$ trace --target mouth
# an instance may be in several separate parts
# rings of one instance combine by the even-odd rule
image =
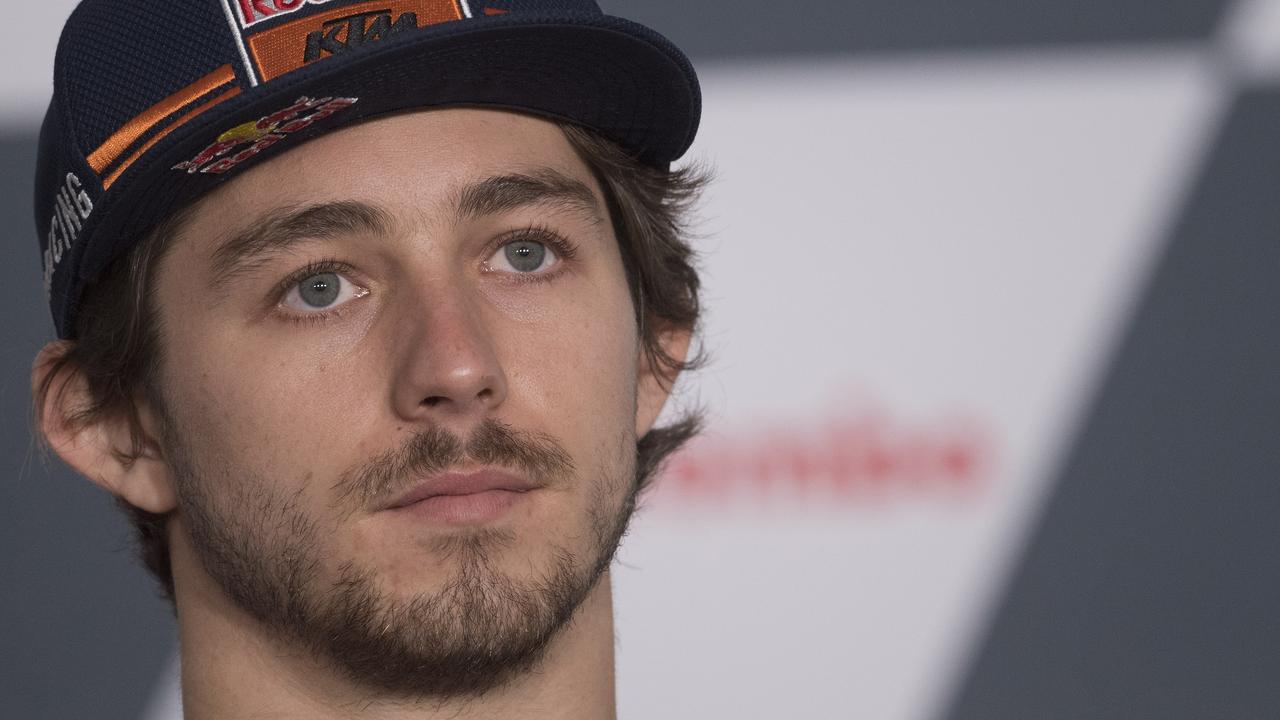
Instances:
[[[486,522],[498,519],[518,503],[526,499],[527,493],[541,486],[526,478],[493,468],[488,468],[470,473],[448,473],[432,476],[392,501],[383,509],[398,514],[411,515],[419,519],[444,524],[462,524]]]
[[[437,495],[406,505],[391,509],[392,513],[410,515],[420,520],[445,525],[478,524],[497,520],[525,498],[528,491],[489,490],[480,492],[457,495]]]

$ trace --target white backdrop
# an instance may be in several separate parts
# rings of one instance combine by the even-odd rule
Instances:
[[[830,59],[700,64],[705,94],[705,121],[691,157],[715,165],[719,178],[707,197],[700,229],[706,285],[708,369],[682,382],[682,396],[712,409],[711,430],[675,462],[632,528],[615,571],[620,707],[623,718],[864,718],[922,720],[938,712],[978,638],[1131,303],[1160,248],[1158,243],[1223,110],[1222,57],[1235,57],[1248,68],[1271,67],[1253,22],[1238,21],[1225,30],[1229,52],[1214,55],[1200,46],[920,57],[886,60]],[[53,38],[73,3],[62,0],[25,8],[24,30],[1,50],[6,67],[51,67]],[[48,98],[48,74],[8,72],[0,86],[0,123],[33,126]],[[150,719],[177,717],[174,685],[157,687]],[[1245,3],[1255,19],[1276,3]]]
[[[1203,58],[1170,48],[1144,53],[940,57],[906,62],[796,62],[704,67],[707,115],[694,156],[715,162],[721,176],[705,209],[708,345],[717,361],[688,387],[716,411],[710,435],[677,463],[628,540],[617,577],[621,708],[627,718],[927,718],[940,709],[1022,542],[1059,457],[1155,255],[1166,223],[1212,132],[1224,100]]]

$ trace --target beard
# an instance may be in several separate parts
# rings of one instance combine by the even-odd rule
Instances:
[[[281,641],[306,648],[312,656],[358,686],[395,699],[444,701],[479,697],[534,669],[609,567],[636,507],[639,488],[634,438],[624,444],[612,474],[602,465],[588,492],[586,547],[571,548],[551,542],[546,563],[529,577],[515,578],[502,570],[498,559],[518,541],[513,531],[493,528],[466,528],[443,534],[425,546],[450,574],[437,589],[397,598],[380,588],[376,570],[348,558],[326,573],[328,550],[324,540],[334,533],[302,508],[299,491],[282,492],[260,474],[213,472],[192,450],[171,417],[163,413],[165,454],[171,466],[189,542],[207,573],[235,604]],[[466,442],[437,427],[417,434],[403,446],[341,475],[334,507],[346,506],[335,527],[372,499],[411,486],[415,480],[464,461],[518,468],[543,482],[573,482],[574,472],[568,454],[551,436],[520,433],[497,421],[485,420]]]

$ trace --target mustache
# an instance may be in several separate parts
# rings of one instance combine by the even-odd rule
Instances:
[[[474,464],[497,466],[517,470],[546,486],[572,475],[575,467],[567,450],[552,436],[542,433],[520,431],[506,423],[490,418],[480,423],[465,442],[455,434],[438,427],[426,429],[409,438],[401,447],[382,453],[363,465],[343,473],[333,489],[338,492],[337,503],[354,502],[356,507],[365,507],[377,500],[406,491],[426,476],[437,474],[468,461]]]

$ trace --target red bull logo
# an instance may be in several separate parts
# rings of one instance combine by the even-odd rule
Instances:
[[[254,157],[275,144],[356,103],[359,98],[325,98],[317,99],[302,97],[292,105],[255,121],[250,121],[226,131],[191,160],[176,164],[172,169],[185,171],[190,174],[199,173],[222,174]]]

